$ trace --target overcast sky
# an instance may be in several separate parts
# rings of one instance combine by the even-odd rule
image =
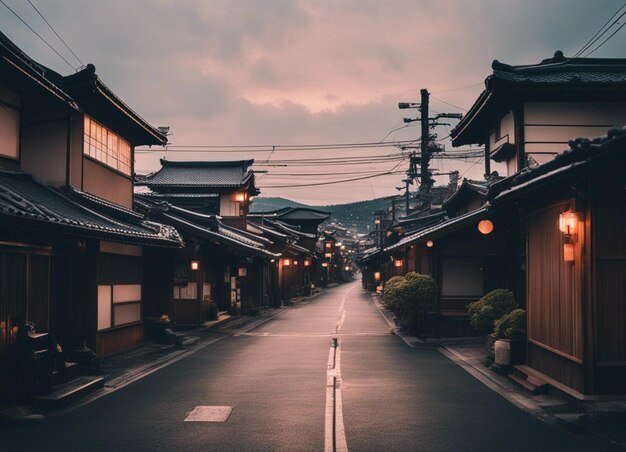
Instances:
[[[95,1],[31,0],[85,64],[92,62],[103,81],[151,124],[171,126],[170,142],[182,145],[268,145],[354,143],[418,139],[419,125],[388,133],[403,125],[402,118],[411,112],[397,110],[398,101],[419,101],[419,88],[426,88],[439,99],[431,98],[431,109],[440,112],[464,112],[478,96],[494,59],[513,64],[535,63],[561,49],[566,56],[574,54],[624,2],[615,0],[574,1],[558,0],[427,1],[415,0],[279,0],[185,1],[127,0]],[[371,165],[259,168],[270,172],[256,177],[265,196],[281,196],[312,204],[332,204],[394,194],[403,174],[317,187],[267,188],[262,187],[331,181],[383,172],[396,166],[396,161]],[[0,29],[30,56],[65,75],[74,71],[0,4]],[[270,154],[238,152],[184,154],[160,151],[136,156],[136,171],[145,172],[159,168],[158,158],[219,160],[253,158],[263,163]],[[80,66],[26,0],[3,0],[74,65]],[[394,147],[336,151],[274,152],[269,160],[282,159],[376,155],[399,153]],[[465,178],[483,178],[483,164],[475,161],[467,163],[456,161],[436,161],[433,166],[442,173],[458,168]],[[593,55],[600,57],[625,57],[626,28]],[[322,176],[286,176],[297,172],[334,174]],[[436,131],[441,139],[450,132],[443,126]]]

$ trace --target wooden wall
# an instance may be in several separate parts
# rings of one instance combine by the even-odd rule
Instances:
[[[144,339],[144,328],[143,323],[126,326],[102,332],[98,334],[96,351],[99,355],[104,357],[133,347],[142,343]]]
[[[559,215],[570,207],[577,210],[572,200],[567,200],[533,212],[528,215],[527,231],[527,307],[529,351],[528,362],[531,366],[576,389],[581,391],[583,352],[583,337],[582,310],[583,306],[582,285],[582,250],[584,239],[584,222],[579,220],[574,262],[565,262],[563,256],[563,237],[558,227]],[[584,217],[584,211],[578,214]]]

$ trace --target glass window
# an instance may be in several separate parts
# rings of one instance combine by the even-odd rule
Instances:
[[[127,141],[89,117],[90,116],[84,115],[84,154],[89,156],[127,175],[131,175],[131,150],[130,145]]]

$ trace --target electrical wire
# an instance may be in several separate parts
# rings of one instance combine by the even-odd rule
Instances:
[[[431,97],[437,100],[454,108],[465,111],[468,111],[468,109],[461,107],[455,105],[444,100],[440,98],[435,96],[431,93],[430,96]]]
[[[398,141],[389,141],[354,143],[303,144],[275,145],[180,145],[174,144],[161,147],[155,146],[151,148],[136,148],[136,152],[143,153],[166,152],[185,152],[214,153],[233,152],[234,149],[241,149],[239,152],[254,153],[281,152],[301,152],[315,150],[359,149],[364,148],[391,147],[398,147],[404,144],[410,144],[415,142],[415,140],[402,140]]]
[[[77,68],[76,68],[65,58],[50,44],[36,31],[23,19],[10,7],[2,0],[0,0],[0,3],[4,6],[16,17],[28,28],[43,42],[69,66],[75,71],[77,72]]]
[[[604,24],[587,42],[579,51],[574,54],[574,57],[579,57],[608,31],[626,12],[622,13],[607,29],[607,26],[620,12],[626,5],[625,2]]]
[[[618,28],[610,35],[599,45],[585,55],[585,57],[589,57],[591,55],[597,50],[600,48],[608,41],[618,32],[623,28],[626,23],[624,23]]]
[[[71,53],[81,65],[83,68],[85,65],[72,49],[66,42],[57,32],[54,28],[39,10],[32,2],[31,0],[28,0],[28,2],[33,8],[49,27],[54,33],[58,38]]]

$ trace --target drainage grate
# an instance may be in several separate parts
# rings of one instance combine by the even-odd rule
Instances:
[[[229,417],[233,410],[233,407],[229,406],[196,406],[187,416],[184,421],[187,422],[225,422]]]

